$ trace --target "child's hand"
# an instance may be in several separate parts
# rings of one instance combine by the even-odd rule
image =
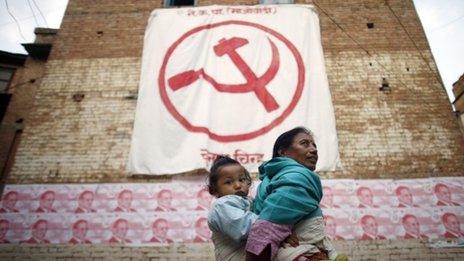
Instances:
[[[289,244],[293,247],[295,247],[299,246],[299,241],[297,236],[295,236],[297,235],[293,233],[287,237],[284,241],[284,243],[288,243]],[[284,245],[283,247],[285,247]]]

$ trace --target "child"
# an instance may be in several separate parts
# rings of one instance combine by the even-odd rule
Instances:
[[[212,240],[215,246],[215,256],[216,260],[245,260],[245,245],[248,234],[253,223],[257,220],[258,216],[251,211],[252,204],[252,200],[247,197],[251,183],[251,178],[247,170],[235,160],[225,156],[219,156],[214,162],[209,175],[208,187],[210,194],[218,198],[212,206],[208,215],[208,224],[212,232]],[[284,241],[295,248],[280,248],[278,259],[285,260],[291,260],[300,255],[306,252],[307,248],[298,246],[298,241],[294,236],[290,236]]]
[[[302,127],[298,127],[282,134],[277,138],[273,150],[273,158],[269,161],[262,164],[259,169],[262,182],[258,188],[253,211],[259,215],[259,219],[254,222],[249,235],[246,246],[248,260],[261,259],[273,260],[277,254],[278,247],[291,232],[293,228],[296,232],[301,245],[312,247],[311,254],[306,256],[312,260],[325,256],[332,260],[347,260],[346,256],[337,254],[330,240],[325,234],[322,213],[319,203],[322,197],[322,188],[320,178],[314,172],[318,157],[316,145],[310,131]]]

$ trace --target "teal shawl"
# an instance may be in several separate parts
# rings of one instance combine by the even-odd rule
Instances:
[[[298,221],[308,219],[313,217],[322,216],[322,211],[318,205],[323,195],[321,182],[319,176],[294,160],[286,157],[277,157],[264,163],[259,168],[260,178],[262,182],[258,187],[256,196],[253,207],[254,212],[259,215],[259,219],[263,219],[278,224],[296,224]]]

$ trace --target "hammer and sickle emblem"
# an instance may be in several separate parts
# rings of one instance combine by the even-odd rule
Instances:
[[[267,112],[271,112],[279,108],[279,105],[271,94],[267,91],[266,86],[275,76],[279,68],[280,62],[279,52],[275,44],[268,38],[272,52],[272,58],[270,66],[262,76],[258,77],[249,66],[237,52],[237,49],[249,43],[250,42],[246,39],[238,37],[233,37],[229,39],[222,39],[214,47],[215,54],[220,57],[226,55],[228,56],[242,74],[246,80],[246,83],[238,84],[225,84],[217,82],[214,78],[207,74],[203,69],[196,70],[190,70],[174,75],[168,79],[168,84],[173,91],[176,91],[191,84],[196,81],[201,77],[212,85],[218,92],[235,93],[244,93],[253,91],[258,99],[263,105]]]

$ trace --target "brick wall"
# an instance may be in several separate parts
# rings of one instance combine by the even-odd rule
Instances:
[[[314,1],[320,14],[323,46],[335,113],[343,170],[321,174],[326,178],[406,178],[462,175],[464,141],[448,101],[423,31],[411,1],[387,1],[376,0],[324,1]],[[161,6],[163,1],[102,1],[96,4],[91,1],[76,0],[70,2],[53,48],[31,117],[24,130],[23,140],[16,157],[16,163],[8,178],[8,183],[117,182],[127,182],[135,179],[125,177],[125,168],[129,147],[136,102],[126,98],[137,90],[141,59],[143,34],[150,11]],[[378,90],[384,77],[392,89],[388,95]],[[72,101],[73,94],[85,94],[81,102]],[[237,1],[219,1],[225,4],[235,4]],[[238,1],[254,5],[256,1]],[[375,23],[370,30],[366,23]],[[201,6],[208,1],[199,1]]]
[[[25,125],[29,126],[29,114],[33,109],[36,94],[45,73],[45,61],[29,57],[22,67],[18,67],[10,84],[8,89],[8,93],[12,94],[10,102],[4,117],[0,125],[0,142],[3,146],[0,146],[0,162],[1,180],[3,181],[12,166],[16,149],[20,139],[21,131]],[[44,44],[48,44],[52,43],[56,35],[53,30],[36,28],[36,36],[35,43]]]
[[[73,246],[69,245],[41,245],[31,246],[16,244],[11,245],[0,245],[0,259],[9,260],[105,260],[109,257],[118,260],[197,260],[205,261],[208,260],[214,260],[213,248],[213,244],[174,244],[163,247],[131,247],[119,245],[92,245],[88,246],[78,245]],[[430,247],[430,243],[418,240],[380,240],[376,241],[333,241],[338,252],[346,254],[351,260],[445,260],[449,261],[456,260],[461,260],[464,256],[464,248],[457,248],[435,249]]]

